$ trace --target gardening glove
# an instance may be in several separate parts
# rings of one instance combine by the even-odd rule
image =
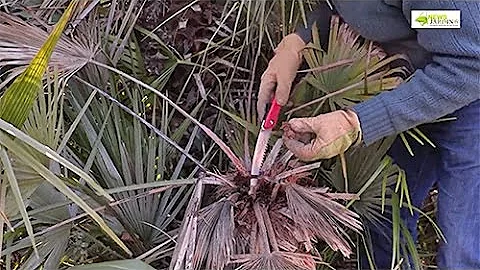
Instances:
[[[359,120],[355,112],[348,110],[339,110],[319,115],[315,117],[301,118],[292,119],[284,125],[284,130],[283,139],[286,146],[295,156],[304,161],[311,161],[321,159],[328,159],[343,153],[353,145],[358,145],[361,141],[361,130]],[[306,143],[303,143],[300,138],[309,133],[317,136]]]
[[[271,102],[271,101],[274,96],[278,104],[282,106],[286,105],[289,98],[291,86],[302,61],[302,56],[301,51],[305,46],[305,42],[296,34],[289,34],[283,38],[275,50],[275,55],[270,61],[267,68],[261,77],[261,79],[257,103],[257,112],[260,119],[264,118],[267,103]]]

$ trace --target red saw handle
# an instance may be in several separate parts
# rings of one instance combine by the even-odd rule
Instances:
[[[266,117],[263,123],[263,129],[272,129],[277,123],[279,115],[281,109],[281,105],[278,104],[275,98],[273,98],[272,103],[272,104]]]

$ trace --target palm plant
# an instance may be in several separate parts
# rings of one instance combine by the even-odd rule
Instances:
[[[234,265],[242,269],[313,269],[321,259],[314,247],[313,241],[317,239],[325,242],[334,250],[338,250],[347,257],[351,254],[346,228],[359,232],[361,228],[357,215],[334,200],[343,200],[354,199],[355,195],[328,192],[328,188],[318,188],[311,176],[311,171],[320,167],[320,162],[306,165],[294,158],[290,152],[282,149],[282,140],[278,139],[262,167],[264,173],[254,195],[248,194],[250,177],[236,170],[228,175],[205,177],[197,183],[194,193],[194,198],[187,209],[171,269],[183,269],[191,267],[195,269],[228,269]],[[203,204],[202,196],[208,189],[208,185],[214,185],[213,195]]]

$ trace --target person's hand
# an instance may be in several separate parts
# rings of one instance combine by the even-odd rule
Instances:
[[[361,140],[361,130],[359,120],[355,112],[348,110],[339,110],[319,115],[315,117],[299,118],[292,119],[285,124],[283,138],[285,146],[297,157],[301,160],[306,161],[312,161],[320,159],[328,159],[343,153],[353,145],[358,144]],[[300,138],[313,133],[315,138],[304,144]]]
[[[289,34],[283,38],[275,50],[275,55],[269,62],[268,67],[262,75],[259,90],[257,102],[257,112],[260,119],[264,117],[267,103],[271,102],[272,98],[275,96],[276,101],[282,106],[286,105],[289,98],[292,83],[302,62],[302,56],[301,52],[305,46],[305,42],[296,34]]]

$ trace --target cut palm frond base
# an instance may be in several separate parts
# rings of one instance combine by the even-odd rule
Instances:
[[[320,162],[306,165],[300,162],[288,151],[282,151],[282,142],[280,138],[267,157],[254,194],[249,195],[249,177],[233,173],[215,179],[217,184],[210,196],[200,204],[198,200],[192,199],[191,204],[197,204],[188,208],[177,249],[172,265],[173,269],[186,269],[188,265],[194,269],[313,269],[323,261],[314,246],[316,241],[325,241],[334,251],[339,251],[348,258],[352,252],[349,230],[359,233],[363,229],[358,215],[335,200],[351,200],[356,198],[356,194],[336,193],[329,193],[328,188],[319,188],[311,176],[311,171],[320,167]],[[200,197],[203,189],[201,180],[197,185]],[[209,176],[204,183],[212,182],[207,179],[214,180]]]

